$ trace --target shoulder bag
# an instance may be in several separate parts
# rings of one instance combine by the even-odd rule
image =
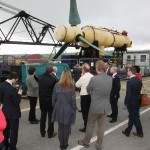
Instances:
[[[144,93],[141,93],[141,99],[140,97],[141,104],[140,102],[140,107],[142,107],[150,105],[150,101],[148,95],[149,94],[146,94],[144,86],[143,85]]]

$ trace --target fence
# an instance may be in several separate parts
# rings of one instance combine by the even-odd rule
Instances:
[[[44,66],[55,62],[56,63],[63,64],[65,63],[66,65],[67,63],[71,70],[72,70],[75,65],[78,64],[81,66],[84,63],[88,63],[91,67],[91,71],[94,75],[95,73],[95,64],[97,60],[101,59],[106,61],[107,60],[109,61],[112,66],[117,66],[118,68],[118,72],[123,79],[124,79],[127,68],[132,66],[137,65],[140,67],[140,73],[143,77],[144,76],[150,75],[150,60],[148,59],[140,59],[132,58],[134,59],[129,58],[125,59],[102,58],[88,58],[72,59],[68,58],[70,59],[64,59],[54,60],[50,62],[49,60],[33,59],[35,60],[30,59],[29,62],[19,61],[22,62],[18,65],[18,69],[21,65],[22,64],[28,64],[28,66],[33,65]],[[1,80],[5,80],[6,79],[9,72],[13,70],[14,72],[15,68],[17,68],[15,63],[13,62],[17,61],[12,57],[12,64],[10,64],[10,59],[1,59],[0,66],[0,78]],[[22,79],[22,75],[20,75],[21,77]],[[63,69],[64,68],[60,69],[63,70]],[[48,62],[50,63],[47,63]],[[44,70],[43,71],[44,73]]]

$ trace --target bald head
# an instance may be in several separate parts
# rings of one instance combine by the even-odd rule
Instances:
[[[57,67],[55,66],[53,66],[53,72],[56,73],[57,73]]]
[[[85,72],[90,72],[90,68],[89,64],[85,63],[82,65],[82,70]]]
[[[117,73],[118,69],[118,68],[114,66],[112,67],[111,67],[110,71],[112,74]]]

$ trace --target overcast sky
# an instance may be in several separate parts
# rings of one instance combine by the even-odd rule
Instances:
[[[119,0],[77,0],[77,3],[80,16],[81,20],[81,24],[78,26],[91,25],[98,27],[103,27],[113,29],[118,31],[121,32],[125,29],[128,33],[128,35],[133,42],[132,48],[135,49],[150,49],[150,0],[125,0],[127,1]],[[68,20],[69,16],[69,10],[70,0],[24,0],[26,1],[18,0],[3,0],[3,2],[7,3],[25,11],[36,17],[53,25],[66,24],[70,23],[69,22]],[[10,17],[11,17],[11,15],[0,11],[0,22]]]

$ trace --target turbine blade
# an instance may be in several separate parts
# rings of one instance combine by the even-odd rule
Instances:
[[[64,51],[70,44],[71,43],[66,43],[68,42],[64,43],[60,49],[53,58],[53,59],[57,59]]]
[[[108,56],[114,56],[112,54],[108,53],[103,50],[100,49],[94,45],[89,42],[81,36],[79,36],[78,35],[77,40],[87,44],[95,49]]]
[[[69,23],[72,25],[70,26],[74,26],[80,24],[81,22],[77,7],[76,0],[70,0],[70,10],[69,19]]]

